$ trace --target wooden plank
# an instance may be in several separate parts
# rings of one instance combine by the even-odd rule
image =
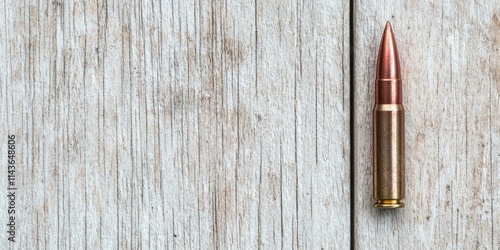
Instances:
[[[13,249],[58,248],[66,249],[207,248],[348,248],[350,243],[349,173],[350,169],[349,116],[349,5],[347,1],[318,1],[313,4],[300,1],[138,1],[90,1],[17,1],[0,5],[4,18],[0,18],[0,64],[3,68],[0,80],[0,92],[4,105],[0,115],[6,123],[0,125],[0,134],[7,144],[7,134],[17,135],[18,157],[18,222],[16,243],[9,243]],[[1,204],[1,214],[7,215],[5,202]],[[6,149],[1,151],[1,159],[7,159]],[[6,190],[2,188],[1,196],[6,198]],[[3,184],[8,179],[2,174]]]
[[[355,4],[355,145],[355,235],[356,247],[360,249],[378,248],[383,249],[462,249],[466,248],[496,249],[500,248],[500,235],[498,195],[500,190],[499,173],[500,156],[497,149],[500,145],[500,122],[498,118],[500,82],[498,67],[500,24],[499,20],[500,6],[499,1],[465,2],[454,1],[432,2],[403,2],[382,4],[378,1],[367,1]],[[374,96],[374,83],[377,52],[384,25],[387,20],[391,21],[396,35],[402,66],[406,124],[406,208],[394,211],[381,211],[373,209],[372,186],[372,111]]]

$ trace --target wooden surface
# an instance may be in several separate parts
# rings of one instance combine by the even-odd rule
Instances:
[[[17,241],[9,244],[4,234],[4,244],[17,249],[210,249],[348,248],[350,244],[350,208],[349,71],[349,5],[347,1],[325,1],[315,4],[293,1],[136,1],[13,1],[0,4],[0,65],[2,69],[0,95],[2,101],[0,133],[6,147],[8,133],[17,135],[18,178]],[[7,224],[7,191],[2,187],[2,224]],[[7,148],[0,151],[2,162],[7,162]],[[7,177],[2,170],[3,187],[7,187]]]
[[[500,4],[495,1],[470,2],[444,1],[440,3],[355,1],[352,10],[348,1],[189,1],[88,1],[14,1],[0,4],[0,64],[1,136],[0,161],[7,163],[7,135],[16,134],[17,177],[16,243],[9,243],[4,232],[4,245],[14,249],[287,249],[294,248],[321,249],[498,249],[500,245],[500,120],[497,115],[500,108]],[[372,208],[372,116],[376,55],[386,19],[392,22],[401,55],[406,116],[406,164],[407,188],[406,209],[382,212]],[[7,224],[7,174],[1,171],[1,222]],[[350,140],[350,125],[354,127],[354,142]],[[352,58],[349,43],[354,42]],[[350,37],[350,20],[354,34]]]
[[[378,1],[355,2],[355,142],[355,245],[360,249],[371,249],[376,246],[382,249],[500,249],[500,241],[500,120],[498,116],[500,107],[500,51],[500,1],[444,1],[440,2],[398,1],[382,4]],[[372,133],[371,117],[373,104],[375,66],[379,40],[387,19],[392,22],[401,58],[406,120],[406,208],[396,211],[379,211],[372,209],[372,141],[368,139]]]

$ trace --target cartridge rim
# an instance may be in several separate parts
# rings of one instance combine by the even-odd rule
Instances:
[[[383,199],[381,200],[377,200],[377,203],[374,204],[375,209],[376,208],[383,209],[390,209],[401,208],[405,207],[405,205],[401,200],[397,199]]]

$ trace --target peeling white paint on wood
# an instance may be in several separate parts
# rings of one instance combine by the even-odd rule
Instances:
[[[464,2],[454,1],[432,2],[401,2],[381,3],[377,1],[355,2],[355,142],[355,246],[360,249],[370,249],[376,247],[383,249],[499,249],[500,245],[500,196],[500,122],[498,118],[500,85],[499,65],[500,25],[500,5],[498,1]],[[390,20],[394,29],[401,59],[406,119],[406,208],[396,211],[379,211],[372,209],[372,156],[371,125],[374,90],[375,66],[379,43],[386,20]]]
[[[347,1],[318,1],[313,4],[300,1],[121,1],[14,1],[0,5],[0,66],[3,70],[0,79],[0,95],[2,101],[0,133],[6,146],[8,133],[18,137],[18,215],[17,242],[9,246],[19,249],[50,249],[223,248],[312,248],[349,248],[350,229],[349,55],[349,5]],[[2,218],[6,219],[6,202],[1,203]],[[1,159],[6,159],[6,150],[0,150]],[[6,190],[2,188],[1,196],[6,198]]]

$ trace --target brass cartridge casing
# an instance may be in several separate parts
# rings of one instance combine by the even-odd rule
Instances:
[[[402,104],[378,104],[374,106],[373,125],[373,163],[374,169],[373,182],[374,198],[378,201],[373,207],[380,208],[396,208],[405,207],[402,201],[405,197],[405,169],[404,150],[405,146],[404,137],[404,112]]]

